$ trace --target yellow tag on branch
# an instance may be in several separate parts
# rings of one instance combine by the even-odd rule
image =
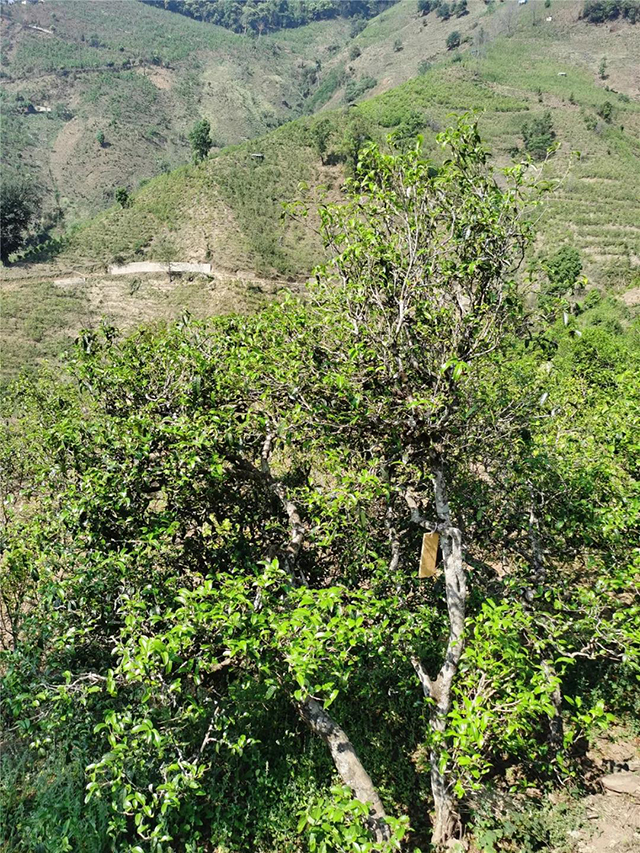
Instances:
[[[435,532],[433,533],[425,533],[423,536],[419,572],[419,578],[428,578],[437,575],[436,564],[439,541],[439,534]]]

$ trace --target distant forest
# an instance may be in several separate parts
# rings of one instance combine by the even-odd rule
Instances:
[[[141,0],[149,5],[158,6],[203,21],[219,25],[237,32],[247,32],[260,33],[301,26],[313,21],[339,17],[352,18],[358,17],[365,19],[373,17],[396,2],[398,0],[248,0],[242,3],[237,0]]]
[[[582,15],[584,19],[592,23],[603,23],[608,20],[614,20],[621,17],[634,24],[640,20],[640,2],[637,0],[587,0]]]

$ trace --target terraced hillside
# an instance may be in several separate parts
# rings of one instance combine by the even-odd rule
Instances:
[[[210,120],[217,149],[258,135],[288,120],[324,107],[325,102],[351,96],[373,63],[386,74],[374,85],[386,87],[414,75],[421,58],[446,53],[445,39],[454,22],[441,23],[432,16],[432,27],[423,27],[413,0],[381,14],[379,25],[355,35],[366,23],[342,18],[314,22],[299,28],[269,33],[257,38],[137,2],[47,0],[34,4],[0,5],[2,34],[2,161],[5,169],[27,175],[44,188],[48,204],[64,212],[67,224],[97,212],[112,201],[114,186],[138,187],[139,182],[189,161],[188,131],[201,116]],[[393,50],[393,33],[407,30],[405,55]],[[459,25],[467,28],[476,16],[487,12],[482,3]],[[414,41],[419,49],[408,63]]]
[[[256,298],[249,282],[286,279],[302,282],[323,253],[311,221],[304,225],[282,217],[282,203],[300,197],[302,182],[317,200],[321,190],[336,199],[358,147],[368,137],[383,139],[392,132],[400,145],[423,133],[427,149],[437,156],[436,134],[456,113],[477,109],[481,131],[500,166],[524,155],[523,126],[548,113],[558,149],[540,169],[563,181],[540,217],[537,250],[539,256],[568,244],[578,248],[590,285],[624,298],[630,318],[639,300],[640,231],[637,212],[637,177],[640,160],[640,107],[637,71],[640,52],[640,27],[621,21],[595,26],[579,19],[582,3],[509,4],[488,13],[484,3],[469,4],[470,15],[444,22],[433,14],[418,18],[414,0],[403,0],[368,24],[348,45],[359,48],[350,80],[378,74],[376,84],[353,104],[345,104],[348,81],[328,97],[319,115],[301,117],[262,136],[223,148],[199,166],[187,165],[151,180],[134,193],[130,208],[112,207],[70,232],[61,252],[44,264],[18,265],[3,286],[10,294],[5,306],[5,321],[12,329],[5,356],[7,374],[37,357],[50,355],[81,326],[85,317],[93,323],[102,317],[126,326],[155,317],[168,318],[187,308],[197,313],[254,306]],[[210,283],[167,283],[166,277],[141,279],[113,282],[105,273],[112,262],[173,260],[211,262],[220,281],[237,281],[231,300],[206,297]],[[323,23],[262,37],[250,47],[267,55],[275,45],[291,58],[304,49],[309,56],[335,22]],[[441,49],[449,31],[461,31],[462,46],[454,52]],[[86,312],[87,295],[82,285],[52,285],[52,281],[87,279],[91,310]],[[188,25],[200,26],[178,15],[168,16]],[[154,289],[163,295],[159,301],[150,295]],[[606,55],[604,78],[599,66]],[[237,38],[225,30],[222,39]]]
[[[281,203],[298,197],[300,182],[338,193],[358,139],[394,134],[402,142],[422,132],[427,147],[435,152],[435,136],[453,114],[476,109],[481,130],[500,166],[525,155],[522,126],[548,113],[559,149],[544,166],[547,175],[564,180],[548,204],[540,223],[540,246],[568,242],[583,251],[586,270],[596,284],[626,279],[640,261],[640,229],[637,222],[637,171],[640,160],[640,106],[629,70],[640,51],[640,30],[626,24],[608,32],[573,19],[579,6],[564,4],[560,21],[542,22],[535,6],[522,12],[511,35],[500,32],[502,17],[488,18],[499,34],[484,36],[481,48],[472,43],[465,46],[458,60],[443,60],[407,82],[354,106],[323,111],[322,116],[294,121],[261,138],[230,147],[200,166],[188,166],[149,183],[135,195],[132,207],[124,210],[113,208],[76,231],[62,257],[76,263],[107,264],[113,260],[177,258],[210,261],[230,271],[253,270],[263,274],[304,276],[319,257],[319,247],[311,230],[302,232],[280,221]],[[599,79],[595,42],[605,46],[607,35],[616,46],[609,51],[607,79]],[[385,14],[399,16],[401,4]]]
[[[5,168],[25,171],[45,187],[51,200],[55,197],[70,221],[94,213],[112,200],[114,185],[137,186],[141,180],[172,169],[189,159],[188,130],[201,115],[210,118],[217,147],[262,133],[301,112],[309,84],[309,69],[316,66],[305,59],[305,53],[324,58],[330,45],[348,40],[348,21],[341,19],[306,26],[300,52],[293,43],[282,50],[275,41],[247,37],[134,1],[78,3],[55,0],[35,5],[2,7],[3,80],[3,123],[2,156]],[[100,132],[105,136],[101,145],[96,138]]]

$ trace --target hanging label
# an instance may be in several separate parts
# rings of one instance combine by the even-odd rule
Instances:
[[[439,541],[439,534],[435,532],[433,533],[425,533],[423,536],[421,554],[418,578],[427,578],[432,577],[437,574],[436,565]]]

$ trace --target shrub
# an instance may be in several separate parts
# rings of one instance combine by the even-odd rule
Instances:
[[[345,102],[348,103],[355,101],[367,91],[377,85],[377,80],[374,78],[369,76],[365,76],[360,78],[350,80],[345,87],[344,98]]]
[[[357,19],[352,20],[350,25],[349,32],[349,37],[352,39],[358,35],[366,28],[367,24],[366,20],[359,18],[355,18]]]
[[[546,111],[545,113],[524,123],[522,127],[522,133],[525,149],[534,159],[539,160],[544,159],[548,152],[553,147],[556,135],[553,125],[550,111]]]
[[[189,140],[191,147],[194,161],[198,163],[206,159],[213,144],[210,132],[210,122],[206,119],[202,119],[194,125],[189,135]]]
[[[600,117],[607,123],[611,123],[613,118],[614,110],[613,104],[609,101],[605,101],[600,107],[597,112]]]
[[[131,200],[129,192],[126,187],[117,187],[114,192],[114,199],[116,203],[120,205],[121,208],[127,208],[131,206]]]
[[[459,31],[455,30],[448,35],[446,42],[447,49],[450,50],[454,49],[460,46],[461,40],[461,36]]]
[[[555,294],[565,293],[573,287],[582,273],[583,266],[579,250],[571,246],[562,246],[542,264],[547,275],[549,283],[547,290]]]

